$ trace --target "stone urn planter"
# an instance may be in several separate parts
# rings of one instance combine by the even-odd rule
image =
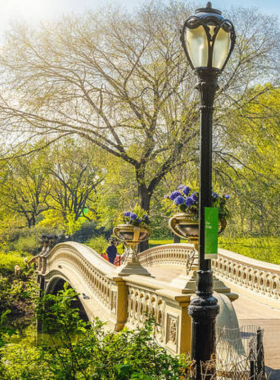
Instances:
[[[187,239],[192,243],[195,245],[196,250],[198,250],[199,228],[199,223],[198,219],[196,215],[192,213],[178,213],[169,219],[169,227],[172,231],[175,234],[181,238],[186,239]]]
[[[134,226],[131,224],[119,224],[114,228],[113,233],[118,239],[124,242],[129,245],[137,245],[141,242],[145,241],[149,238],[149,234],[146,228]]]
[[[181,288],[183,292],[188,293],[194,292],[196,288],[196,272],[198,268],[199,258],[199,221],[198,217],[199,209],[199,193],[196,189],[192,189],[188,186],[180,185],[177,189],[164,197],[167,202],[172,202],[175,207],[181,211],[170,218],[169,223],[169,227],[175,235],[187,240],[194,245],[194,249],[189,254],[186,263],[186,274],[179,276],[171,282],[172,285]],[[229,212],[227,208],[227,200],[231,197],[227,194],[219,195],[213,191],[212,194],[212,205],[219,210],[219,234],[222,233],[226,226],[226,219],[229,215]],[[216,288],[220,288],[227,289],[224,285],[214,278],[214,283],[216,283]]]
[[[198,251],[199,229],[199,221],[197,215],[193,213],[188,213],[179,213],[175,215],[169,219],[169,227],[172,231],[175,234],[181,238],[186,239],[191,243],[194,244],[196,250]],[[226,227],[226,218],[219,218],[219,235],[223,232]]]
[[[124,253],[125,259],[124,264],[120,266],[119,271],[119,275],[128,275],[135,274],[147,276],[151,276],[147,269],[142,266],[139,261],[137,253],[139,243],[143,242],[149,238],[149,232],[146,228],[142,227],[135,226],[127,223],[128,224],[119,224],[113,229],[113,233],[115,237],[121,241],[126,245],[126,249]]]

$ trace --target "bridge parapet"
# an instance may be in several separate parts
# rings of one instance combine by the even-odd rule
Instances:
[[[280,309],[280,266],[278,265],[257,260],[223,249],[219,249],[218,258],[212,260],[212,268],[216,277],[223,281],[226,286],[230,287],[232,291],[252,297],[263,303]],[[169,265],[175,265],[186,266],[187,258],[193,248],[192,244],[180,244],[168,244],[155,247],[143,252],[139,254],[139,258],[142,265],[146,266]]]
[[[257,260],[223,249],[219,249],[219,254],[217,259],[212,261],[213,265],[212,266],[215,273],[219,278],[223,279],[227,284],[229,281],[232,288],[239,293],[253,297],[261,302],[280,309],[280,266],[278,265]]]
[[[118,290],[123,287],[123,282],[122,278],[118,277],[116,267],[105,260],[91,248],[81,244],[73,242],[57,244],[52,250],[40,256],[38,271],[39,280],[42,279],[43,285],[40,287],[47,292],[52,293],[57,289],[59,281],[67,281],[80,295],[80,300],[86,312],[90,319],[100,314],[113,325],[115,329],[121,329],[125,322],[123,314],[119,312],[118,303]]]
[[[158,323],[156,334],[157,341],[172,353],[177,354],[190,351],[190,341],[191,321],[187,311],[191,295],[182,295],[179,290],[167,288],[168,283],[144,276],[137,275],[119,276],[116,267],[109,263],[90,248],[81,244],[72,242],[59,244],[50,251],[40,256],[38,275],[43,284],[42,290],[52,293],[59,289],[59,281],[67,281],[80,295],[80,300],[89,319],[97,317],[108,323],[108,327],[120,331],[125,325],[131,328],[141,327],[148,315],[153,315]]]
[[[146,319],[148,315],[153,316],[156,320],[158,324],[156,328],[155,335],[158,343],[166,348],[170,353],[175,354],[186,352],[190,352],[190,341],[191,319],[187,312],[187,308],[190,302],[191,295],[182,295],[178,290],[172,289],[166,287],[166,282],[158,281],[152,278],[146,278],[143,282],[143,276],[133,275],[124,278],[127,288],[127,321],[126,326],[132,328],[141,327]]]
[[[168,281],[160,281],[151,277],[136,275],[120,276],[116,267],[105,260],[92,249],[82,244],[72,242],[59,244],[50,251],[40,255],[38,273],[41,289],[51,293],[61,288],[61,284],[66,281],[80,294],[80,300],[90,321],[96,316],[108,323],[108,327],[120,331],[125,325],[131,328],[141,327],[148,315],[152,315],[157,319],[156,336],[158,342],[172,353],[177,354],[190,351],[191,321],[187,311],[191,296],[195,289],[182,289],[172,282]],[[280,308],[280,266],[262,262],[245,257],[226,250],[219,250],[218,260],[213,260],[213,268],[216,276],[237,292],[262,298],[261,302],[266,303],[268,299],[274,306]],[[173,266],[186,266],[187,259],[194,247],[190,244],[170,244],[153,248],[139,254],[141,264],[147,267],[164,265]],[[222,288],[218,291],[224,293],[230,298],[231,293],[225,292]]]
[[[191,244],[181,243],[175,243],[173,244],[166,244],[154,247],[142,252],[138,255],[141,265],[148,267],[162,265],[181,265],[186,266],[187,261],[188,257],[195,247]]]

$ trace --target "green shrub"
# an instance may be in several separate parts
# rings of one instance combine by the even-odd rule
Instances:
[[[73,240],[79,242],[84,243],[89,240],[98,236],[102,235],[106,235],[106,237],[109,237],[109,233],[108,231],[104,231],[104,227],[98,228],[97,227],[97,222],[95,221],[90,221],[86,220],[82,225],[79,230],[76,231],[72,236]]]
[[[186,373],[190,363],[186,357],[173,357],[157,344],[153,335],[156,326],[153,320],[147,319],[143,327],[132,331],[125,329],[118,333],[105,331],[104,326],[97,318],[93,323],[82,321],[79,317],[79,310],[73,307],[77,297],[75,291],[65,286],[64,291],[59,291],[57,295],[47,295],[40,300],[37,309],[37,315],[42,321],[45,331],[51,332],[50,341],[32,348],[22,345],[16,346],[10,345],[3,347],[1,364],[4,379],[49,380],[53,379],[62,380],[80,379],[87,380],[118,380],[141,379],[176,380],[189,378]]]
[[[28,236],[21,236],[18,240],[14,245],[15,249],[18,251],[33,253],[37,253],[35,252],[38,251],[38,248],[40,245],[36,236],[32,235]]]
[[[25,343],[22,344],[10,344],[6,346],[2,349],[2,353],[3,357],[0,366],[0,372],[1,380],[45,380],[62,379],[66,380],[66,378],[58,377],[54,377],[48,368],[48,361],[41,361],[41,351],[36,347],[32,347]]]
[[[108,247],[108,240],[103,236],[99,236],[97,237],[91,238],[90,240],[85,243],[97,252],[101,254],[106,252],[106,248]]]
[[[31,275],[23,279],[13,276],[8,277],[4,277],[0,275],[0,313],[10,309],[13,314],[20,315],[30,316],[33,312],[34,307],[34,303],[38,295],[37,284]]]
[[[9,309],[18,314],[24,314],[29,313],[32,306],[32,303],[36,295],[35,284],[33,277],[34,270],[27,267],[25,260],[28,260],[31,256],[27,254],[21,254],[18,252],[12,252],[8,253],[0,253],[0,312],[4,312],[5,310]],[[20,272],[15,275],[15,267],[17,264],[20,268]]]
[[[23,257],[23,255],[18,252],[12,252],[10,253],[0,253],[0,275],[4,276],[8,276],[14,274],[15,266],[18,265],[21,269],[22,270],[26,269],[25,257]]]
[[[40,239],[42,235],[50,235],[48,234],[56,235],[60,235],[63,233],[57,229],[41,226],[34,226],[36,227],[29,228],[17,229],[13,229],[6,231],[6,233],[1,236],[2,243],[5,247],[5,252],[14,251],[18,251],[27,252],[33,254],[39,253],[41,248]]]
[[[23,344],[9,344],[2,348],[0,357],[1,379],[6,380],[27,379],[32,380],[112,380],[146,379],[171,380],[188,379],[187,371],[190,363],[185,356],[173,357],[162,348],[158,346],[153,337],[155,322],[148,318],[143,328],[131,331],[126,329],[118,333],[106,331],[103,325],[97,318],[93,324],[79,319],[79,310],[74,307],[78,295],[73,290],[65,286],[64,291],[59,291],[57,295],[46,295],[39,302],[37,309],[37,315],[42,321],[45,331],[52,332],[48,340],[34,347]]]

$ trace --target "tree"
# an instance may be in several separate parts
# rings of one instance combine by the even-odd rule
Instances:
[[[3,167],[0,183],[0,194],[2,207],[9,213],[15,213],[17,217],[20,216],[24,217],[29,228],[34,226],[38,217],[45,211],[48,210],[49,206],[47,201],[50,191],[47,172],[48,168],[48,163],[46,162],[44,152],[41,152],[35,156],[31,155],[20,157],[5,161]]]
[[[98,168],[94,159],[96,155],[96,149],[89,150],[84,144],[84,149],[81,149],[78,142],[68,139],[61,145],[55,145],[49,154],[53,157],[52,164],[48,171],[51,177],[51,187],[50,198],[53,200],[52,205],[52,209],[59,211],[63,217],[64,221],[67,221],[69,215],[73,215],[73,220],[76,221],[81,217],[91,220],[90,211],[95,213],[95,209],[91,208],[89,203],[92,202],[92,197],[96,192],[97,186],[105,179],[105,173]]]
[[[279,191],[280,187],[279,152],[280,143],[279,134],[280,125],[279,102],[279,89],[273,88],[269,85],[270,91],[266,91],[267,86],[263,86],[256,89],[251,89],[252,93],[258,92],[260,95],[256,97],[245,107],[233,111],[233,123],[228,125],[236,135],[230,142],[231,147],[234,152],[234,158],[232,152],[228,152],[227,156],[221,156],[221,160],[217,164],[217,177],[223,178],[223,182],[236,193],[232,208],[234,219],[238,223],[240,232],[262,235],[279,234],[278,216],[279,212]]]
[[[36,30],[20,25],[9,32],[0,60],[1,75],[4,80],[0,107],[2,128],[7,133],[23,131],[27,138],[44,135],[49,137],[49,143],[65,136],[79,135],[133,167],[137,185],[140,205],[148,211],[153,193],[163,178],[178,167],[183,158],[188,162],[197,161],[198,115],[198,99],[193,90],[194,78],[187,64],[178,36],[179,27],[193,9],[178,0],[166,5],[152,2],[145,5],[134,14],[112,9],[97,13],[87,13],[82,16],[65,18],[58,22],[46,23]],[[279,55],[279,32],[275,20],[271,17],[263,15],[254,9],[234,9],[234,16],[238,37],[234,56],[220,82],[221,87],[217,95],[216,104],[218,111],[215,116],[215,144],[223,147],[226,154],[229,148],[222,143],[227,132],[228,118],[231,108],[241,108],[251,101],[250,86],[275,74],[275,57]],[[269,67],[263,67],[267,59],[272,63]]]

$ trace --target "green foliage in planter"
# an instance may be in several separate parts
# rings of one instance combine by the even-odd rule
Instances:
[[[62,380],[99,380],[158,379],[171,380],[188,379],[187,371],[190,363],[186,357],[172,357],[162,348],[158,346],[153,337],[155,322],[148,318],[143,328],[132,331],[125,329],[118,333],[105,331],[103,323],[96,319],[93,324],[81,320],[79,316],[79,310],[74,307],[78,295],[66,286],[64,290],[55,295],[47,295],[38,303],[37,314],[40,318],[46,331],[51,332],[50,341],[32,348],[8,345],[2,351],[2,368],[4,368],[4,379],[14,380],[18,379],[39,380],[49,380],[53,379]]]

